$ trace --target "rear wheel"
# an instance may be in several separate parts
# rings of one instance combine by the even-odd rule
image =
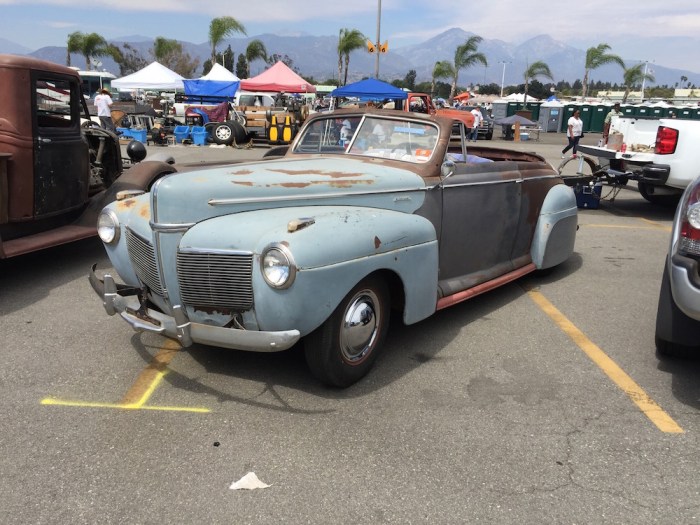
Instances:
[[[559,175],[567,182],[579,181],[583,182],[591,180],[600,170],[598,164],[592,159],[586,156],[580,154],[563,160],[557,168]]]
[[[655,341],[658,353],[662,355],[683,357],[700,356],[700,343],[697,338],[700,333],[700,322],[689,317],[680,310],[673,299],[670,283],[668,264],[667,261],[664,270],[658,304],[656,324]]]
[[[315,331],[305,338],[305,353],[307,362],[311,371],[319,380],[328,385],[342,388],[350,386],[366,375],[373,365],[386,334],[389,318],[389,293],[386,284],[376,276],[362,281],[348,293],[328,319]]]

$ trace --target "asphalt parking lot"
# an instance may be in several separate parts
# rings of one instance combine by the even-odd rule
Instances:
[[[656,304],[674,210],[647,204],[630,184],[614,197],[606,186],[599,210],[580,210],[575,255],[549,273],[532,275],[439,313],[411,327],[393,320],[384,350],[370,376],[347,390],[330,390],[314,382],[298,349],[278,354],[251,354],[196,345],[186,350],[153,334],[135,334],[121,319],[107,316],[86,280],[90,264],[110,265],[96,238],[0,263],[0,328],[2,335],[0,377],[0,506],[4,523],[560,523],[700,523],[700,457],[700,362],[657,358],[653,345]],[[260,158],[267,148],[152,147],[184,161]],[[549,134],[536,141],[513,143],[497,139],[483,145],[512,147],[538,152],[556,166],[565,141],[562,134]],[[270,488],[248,491],[229,490],[230,484],[252,471]],[[585,141],[594,145],[598,137],[587,134]]]

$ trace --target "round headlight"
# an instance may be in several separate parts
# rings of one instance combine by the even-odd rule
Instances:
[[[283,289],[288,288],[293,283],[296,272],[296,267],[290,252],[285,246],[278,244],[270,246],[264,250],[261,260],[262,273],[265,280],[272,288]]]
[[[118,219],[115,213],[111,210],[103,210],[98,217],[97,228],[98,235],[105,244],[109,244],[117,242],[119,238],[119,232],[120,232]]]
[[[696,203],[689,206],[687,210],[686,216],[691,226],[696,229],[700,229],[700,203]]]

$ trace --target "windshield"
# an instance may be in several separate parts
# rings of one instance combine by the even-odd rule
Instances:
[[[295,153],[303,153],[346,154],[378,157],[414,163],[426,162],[432,155],[438,138],[438,127],[433,123],[373,115],[369,116],[350,116],[339,118],[331,115],[327,118],[317,120],[305,128],[294,150]]]

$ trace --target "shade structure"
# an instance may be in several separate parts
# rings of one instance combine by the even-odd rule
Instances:
[[[384,82],[373,78],[370,78],[335,89],[331,92],[331,97],[355,97],[364,100],[382,100],[386,99],[403,100],[407,98],[407,92],[390,84]]]
[[[236,82],[241,80],[235,74],[227,69],[223,66],[217,63],[215,63],[207,74],[199,78],[202,80],[221,81],[225,81]]]
[[[183,82],[184,78],[180,75],[157,62],[153,62],[142,69],[130,75],[116,79],[111,82],[111,87],[125,91],[139,89],[151,89],[155,90],[162,89],[183,89]]]
[[[259,75],[249,79],[242,80],[240,86],[242,90],[251,91],[263,91],[295,93],[315,93],[316,89],[314,85],[307,82],[288,67],[284,62],[280,61]]]
[[[511,116],[495,120],[494,124],[501,125],[514,125],[515,123],[519,123],[526,126],[533,126],[538,124],[526,118],[516,114]]]

